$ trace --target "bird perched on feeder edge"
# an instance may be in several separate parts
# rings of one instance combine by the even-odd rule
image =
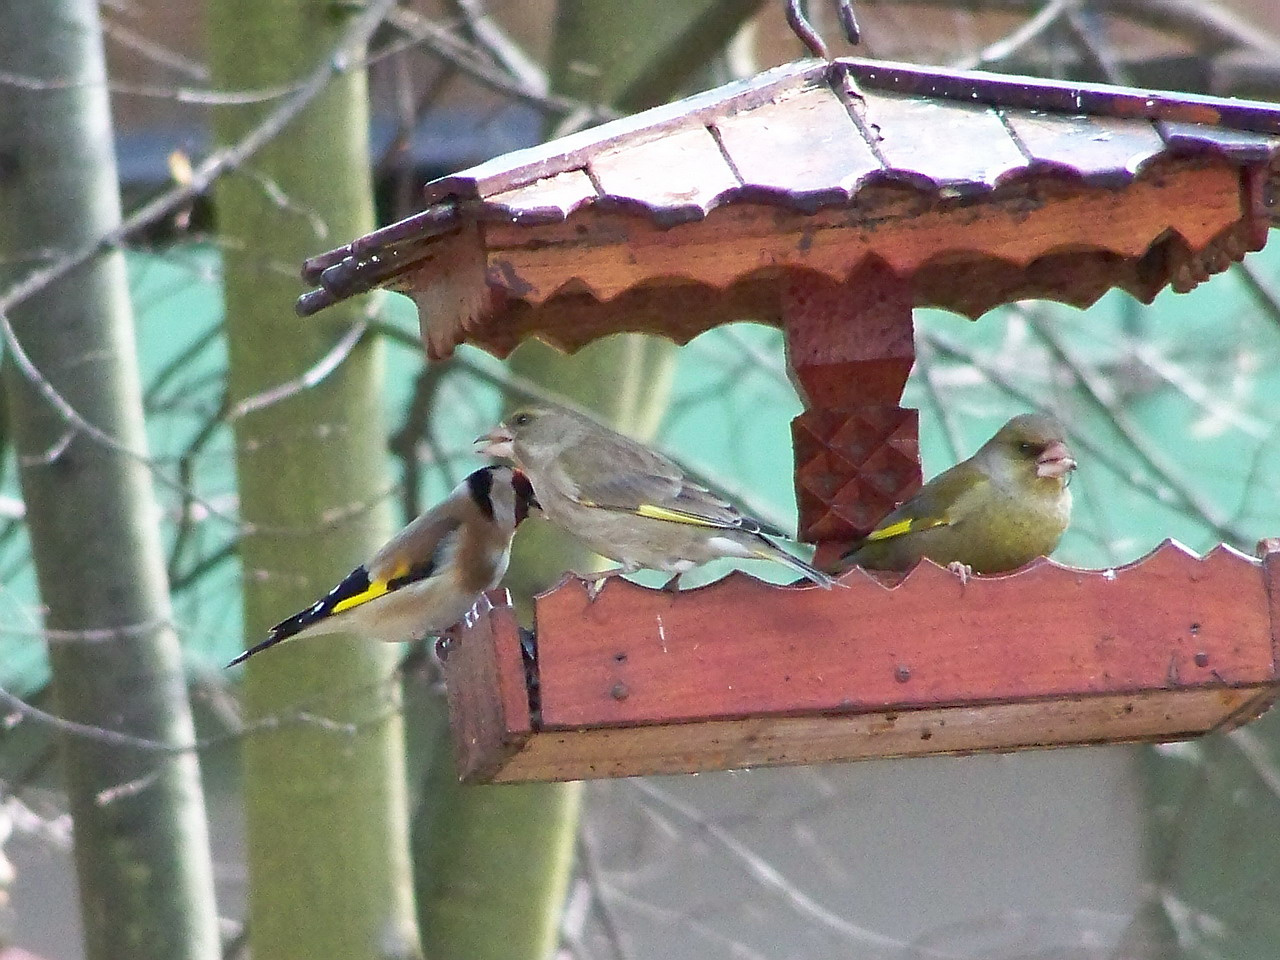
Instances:
[[[582,576],[593,582],[589,594],[594,599],[607,576],[648,568],[674,574],[664,589],[676,590],[680,575],[697,565],[719,558],[765,559],[782,563],[824,588],[832,587],[834,579],[775,545],[765,534],[780,536],[706,488],[691,481],[677,464],[639,443],[576,414],[559,409],[529,408],[514,413],[476,442],[484,442],[483,455],[512,460],[529,479],[544,516],[578,538],[592,550],[621,564],[620,569]]]
[[[1055,418],[1042,414],[1022,414],[1011,419],[972,456],[931,479],[920,491],[885,517],[874,530],[842,556],[843,560],[869,569],[905,571],[925,556],[965,578],[972,572],[987,574],[1010,571],[1054,550],[1069,522],[1072,498],[1066,484],[1077,465],[1065,441],[1064,430]]]
[[[464,617],[483,591],[496,587],[507,569],[514,530],[537,504],[527,477],[509,467],[492,465],[473,472],[440,503],[413,521],[377,552],[368,563],[357,568],[315,604],[273,626],[265,640],[239,655],[227,665],[231,667],[284,640],[345,631],[388,642],[401,642],[441,634]]]

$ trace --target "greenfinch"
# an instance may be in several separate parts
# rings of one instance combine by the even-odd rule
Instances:
[[[528,478],[507,466],[489,466],[471,473],[447,498],[407,526],[376,553],[368,563],[358,567],[315,604],[273,626],[266,639],[237,656],[227,666],[234,666],[255,654],[288,639],[345,631],[388,642],[401,642],[441,634],[464,617],[484,591],[496,587],[507,569],[512,538],[519,523],[537,506]]]
[[[513,460],[517,468],[528,476],[544,516],[576,537],[596,553],[619,562],[620,569],[583,578],[594,580],[592,598],[609,575],[647,568],[674,574],[665,588],[676,590],[680,575],[695,566],[719,558],[765,559],[781,563],[824,588],[830,588],[835,580],[774,544],[765,533],[780,536],[708,489],[691,481],[677,464],[637,442],[571,412],[548,408],[528,408],[515,413],[476,442],[486,442],[482,455]]]
[[[905,571],[925,557],[966,577],[971,572],[989,574],[1010,571],[1054,550],[1069,523],[1072,497],[1067,484],[1076,464],[1066,443],[1062,427],[1054,418],[1039,413],[1014,416],[971,457],[929,480],[918,493],[886,516],[876,528],[843,556],[842,560],[868,569]]]

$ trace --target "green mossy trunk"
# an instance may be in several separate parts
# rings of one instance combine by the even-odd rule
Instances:
[[[23,375],[6,350],[5,383],[46,627],[58,631],[119,631],[110,639],[55,641],[49,647],[57,711],[71,719],[180,747],[194,737],[178,638],[173,627],[151,474],[145,462],[70,427]],[[87,956],[93,960],[213,960],[221,955],[203,799],[196,754],[121,748],[79,736],[62,738],[61,749],[75,833],[75,854]],[[98,6],[91,0],[0,0],[0,63],[18,75],[59,83],[49,90],[7,86],[0,131],[0,276],[13,281],[51,254],[78,249],[117,226],[121,218]],[[122,254],[113,251],[14,309],[10,318],[21,346],[45,378],[86,420],[133,453],[145,454],[146,442],[134,331]]]
[[[245,744],[250,933],[254,960],[333,957],[349,960],[419,956],[408,851],[405,776],[396,666],[399,650],[343,636],[280,646],[249,661],[244,681],[247,718],[283,716],[280,729],[253,735]],[[363,298],[302,321],[292,313],[303,258],[372,229],[366,84],[361,72],[338,76],[284,133],[253,158],[247,171],[222,179],[216,194],[216,217],[226,256],[226,304],[232,402],[291,380],[323,357],[370,305]],[[241,516],[249,528],[241,547],[248,641],[258,641],[271,624],[313,601],[376,549],[390,532],[380,346],[369,337],[320,385],[243,417],[234,424]],[[225,89],[269,88],[296,81],[329,56],[353,9],[309,0],[212,0],[208,9],[213,85]],[[271,108],[269,104],[218,110],[215,127],[219,144],[232,144]],[[273,201],[268,186],[287,197],[284,205]]]

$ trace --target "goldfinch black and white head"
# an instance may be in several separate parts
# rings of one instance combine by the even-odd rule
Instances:
[[[403,529],[367,563],[358,567],[313,605],[272,627],[266,639],[235,658],[228,667],[287,639],[344,631],[392,643],[441,634],[460,620],[484,591],[496,587],[505,573],[509,561],[511,541],[517,527],[537,506],[529,479],[509,466],[489,466],[473,472],[444,500]]]

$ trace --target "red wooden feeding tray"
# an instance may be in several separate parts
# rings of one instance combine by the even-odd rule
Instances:
[[[916,412],[898,406],[913,359],[912,306],[938,306],[972,317],[1011,300],[1046,297],[1084,307],[1115,286],[1148,303],[1167,284],[1182,292],[1265,244],[1280,184],[1280,107],[1268,104],[852,60],[806,61],[486,163],[427,185],[424,211],[308,261],[303,275],[319,286],[298,301],[304,315],[378,285],[403,290],[417,300],[427,353],[441,358],[464,340],[503,356],[530,335],[572,350],[599,336],[630,329],[686,341],[719,323],[748,318],[782,326],[805,412],[793,422],[800,532],[826,559],[865,532],[920,485]],[[1222,547],[1201,559],[1169,543],[1137,563],[1111,571],[1076,571],[1044,560],[1012,575],[960,581],[926,562],[896,585],[852,571],[843,590],[772,586],[742,575],[676,596],[612,581],[592,605],[575,579],[536,599],[537,666],[523,665],[516,623],[504,594],[494,593],[452,645],[445,670],[462,776],[473,781],[571,779],[887,756],[1190,737],[1258,716],[1280,689],[1280,553],[1258,560]]]

